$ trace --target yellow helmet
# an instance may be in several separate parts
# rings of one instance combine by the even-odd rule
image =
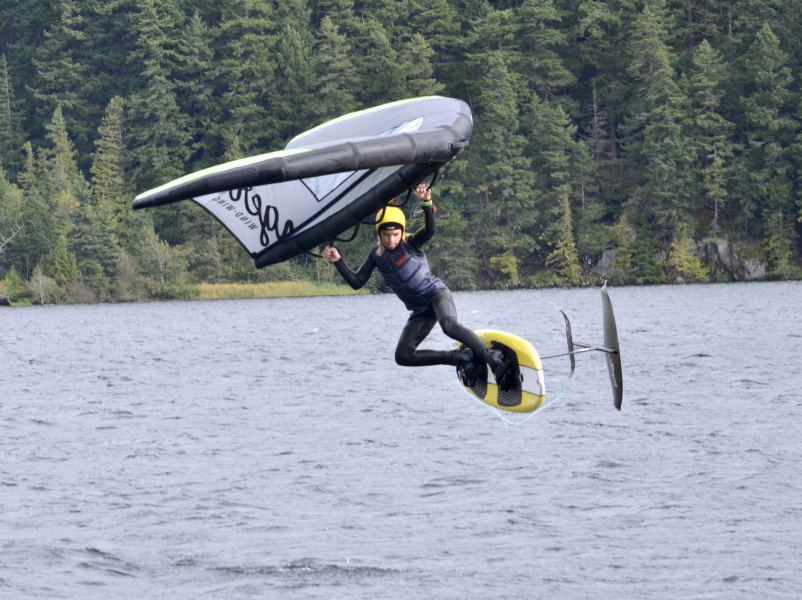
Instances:
[[[392,225],[397,225],[401,227],[402,231],[405,230],[406,221],[404,213],[400,208],[388,205],[379,211],[376,216],[376,229],[381,230],[383,226]]]

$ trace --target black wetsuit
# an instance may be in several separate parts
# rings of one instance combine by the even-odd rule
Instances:
[[[395,357],[397,364],[405,366],[424,366],[440,364],[458,365],[462,362],[455,352],[427,350],[417,350],[417,346],[422,342],[438,321],[445,335],[462,343],[473,350],[476,356],[481,356],[487,348],[477,335],[458,322],[456,310],[451,292],[442,281],[431,273],[425,254],[421,249],[422,245],[431,239],[435,232],[433,212],[431,206],[424,206],[425,227],[402,241],[396,249],[379,253],[378,248],[374,248],[360,268],[355,272],[341,259],[334,263],[341,275],[354,290],[364,286],[375,267],[379,269],[385,281],[412,312],[403,330],[396,349]]]

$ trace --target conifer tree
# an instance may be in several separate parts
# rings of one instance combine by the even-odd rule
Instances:
[[[664,250],[662,241],[654,236],[655,225],[651,222],[653,216],[644,207],[637,207],[634,219],[635,239],[632,246],[631,263],[634,267],[633,283],[642,284],[653,284],[664,283],[666,278],[665,263],[661,259],[661,255]]]
[[[537,95],[533,95],[530,105],[530,113],[527,120],[527,126],[529,143],[528,152],[532,159],[540,193],[540,207],[541,221],[549,224],[541,231],[541,236],[547,244],[557,244],[564,236],[565,209],[563,205],[563,198],[583,200],[583,192],[593,173],[594,165],[585,145],[576,139],[576,129],[565,112],[560,106],[541,101]]]
[[[750,214],[763,215],[771,271],[780,276],[788,276],[792,251],[794,212],[792,191],[789,179],[790,171],[787,157],[793,142],[795,124],[791,116],[789,87],[792,80],[791,70],[787,65],[787,57],[780,47],[779,40],[766,24],[758,33],[744,60],[745,77],[749,84],[742,97],[746,125],[745,134],[746,142],[743,155],[740,159],[741,179],[748,182],[746,198],[755,198],[755,206],[743,201],[741,206],[743,223],[755,223]]]
[[[272,4],[269,0],[227,0],[224,6],[217,45],[219,55],[216,74],[221,100],[222,122],[219,128],[226,159],[240,158],[264,147],[270,147],[272,141],[278,137],[277,127],[269,110],[268,98],[276,67],[272,57],[275,44],[274,35],[276,26]]]
[[[18,176],[17,180],[21,189],[27,192],[33,191],[37,183],[37,178],[35,166],[35,161],[33,148],[31,142],[28,141],[23,144],[23,149],[25,156],[23,169]]]
[[[404,79],[405,96],[418,96],[437,95],[443,92],[445,86],[435,78],[432,63],[434,52],[425,39],[421,34],[415,33],[403,46],[399,54],[401,65],[401,72]]]
[[[54,248],[57,237],[55,233],[55,215],[52,207],[48,205],[38,192],[32,191],[24,194],[24,201],[19,215],[21,228],[11,244],[5,248],[5,261],[25,279],[30,279],[35,267],[41,264]]]
[[[411,9],[409,0],[373,0],[372,2],[362,5],[360,11],[365,18],[371,18],[376,20],[384,25],[393,40],[407,33],[408,28],[409,14]]]
[[[314,84],[312,57],[314,38],[307,25],[288,23],[282,30],[276,48],[275,58],[277,63],[276,78],[281,84],[275,87],[271,95],[270,103],[277,123],[277,129],[280,142],[285,142],[308,126],[312,120],[310,105],[312,101],[310,91]]]
[[[319,0],[315,3],[314,16],[314,23],[320,28],[324,18],[328,17],[336,27],[339,33],[348,39],[358,26],[358,22],[354,8],[355,0]]]
[[[611,275],[614,281],[620,285],[631,283],[635,276],[636,268],[634,264],[634,248],[637,238],[636,230],[632,222],[632,218],[630,213],[625,211],[620,216],[619,220],[612,228],[612,234],[615,245],[615,250]]]
[[[458,41],[460,34],[460,19],[458,13],[448,0],[409,0],[410,11],[408,17],[411,30],[424,36],[430,46],[440,55],[445,56],[459,46]]]
[[[579,61],[578,67],[587,72],[593,80],[594,97],[588,99],[588,103],[600,108],[601,121],[606,122],[608,129],[607,140],[608,162],[602,166],[612,174],[602,176],[609,180],[620,178],[622,166],[619,160],[620,135],[619,128],[627,113],[631,111],[632,80],[628,69],[633,57],[629,45],[632,34],[632,23],[636,20],[640,4],[638,0],[580,0],[575,11],[578,19],[576,35],[580,43],[577,54]]]
[[[693,240],[686,227],[680,227],[670,247],[666,265],[670,280],[674,282],[687,283],[708,281],[709,277],[708,269],[703,265],[699,257],[694,254],[694,245]]]
[[[574,242],[572,211],[568,191],[564,190],[560,199],[561,219],[560,224],[561,234],[558,241],[547,259],[546,264],[555,270],[562,282],[571,285],[579,285],[581,272],[576,246]]]
[[[10,172],[16,172],[21,166],[21,157],[22,141],[19,129],[19,117],[14,96],[14,92],[8,65],[5,54],[0,54],[0,165],[4,167]]]
[[[57,192],[64,192],[67,196],[71,195],[73,182],[77,174],[77,166],[74,159],[74,146],[68,135],[60,104],[57,105],[47,129],[47,136],[51,146],[53,159],[52,170],[54,184]]]
[[[213,137],[216,125],[220,120],[220,112],[218,104],[214,98],[213,51],[210,44],[212,32],[201,19],[199,14],[196,10],[180,30],[176,43],[174,77],[176,98],[179,110],[189,118],[188,128],[191,139],[189,146],[193,153],[193,160],[202,164],[214,163],[219,158],[215,154],[217,150]]]
[[[23,198],[21,190],[11,183],[7,178],[2,166],[0,166],[0,274],[4,273],[6,269],[3,252],[5,248],[12,244],[15,238],[20,232],[22,226],[20,220],[20,216],[22,209]]]
[[[742,2],[721,2],[705,0],[668,0],[667,7],[669,14],[669,24],[670,42],[672,46],[682,47],[692,50],[705,40],[715,47],[719,47],[726,37],[732,34],[732,24],[733,8]]]
[[[33,61],[37,74],[32,86],[32,93],[37,102],[36,115],[38,120],[44,124],[58,105],[68,116],[69,128],[78,139],[81,146],[88,139],[91,104],[87,102],[87,85],[88,73],[82,54],[86,41],[81,5],[74,0],[61,0],[58,4],[59,13],[57,21],[44,34],[44,41],[37,51]]]
[[[526,277],[526,269],[521,269],[520,260],[535,249],[536,241],[529,233],[536,219],[535,208],[534,178],[530,162],[525,153],[525,138],[521,135],[515,93],[508,68],[500,52],[487,56],[487,72],[477,104],[478,119],[475,135],[476,143],[471,158],[472,175],[468,183],[473,187],[466,195],[473,205],[473,223],[475,227],[477,251],[483,256],[486,272],[499,284],[514,283],[512,275]],[[492,269],[491,260],[494,256],[500,268]]]
[[[357,100],[361,106],[371,106],[399,99],[402,97],[401,91],[404,85],[399,58],[391,42],[388,34],[382,24],[374,19],[368,19],[358,27],[351,45],[353,53],[361,58],[356,64],[356,74],[362,85],[358,86]]]
[[[100,217],[112,222],[112,228],[116,229],[117,237],[125,243],[128,237],[130,214],[130,199],[125,192],[125,174],[124,170],[126,149],[123,139],[124,117],[124,100],[120,97],[114,97],[110,101],[98,131],[98,136],[95,141],[95,151],[91,168],[94,204]]]
[[[53,250],[51,258],[53,278],[59,286],[65,287],[80,278],[80,271],[75,256],[69,248],[65,235],[60,235]]]
[[[318,100],[315,110],[315,115],[319,121],[330,119],[353,110],[357,107],[355,97],[357,82],[356,70],[349,56],[345,37],[340,34],[336,24],[331,17],[326,16],[322,19],[318,36],[315,55],[316,96]]]
[[[559,51],[566,46],[567,40],[566,29],[561,26],[562,13],[552,0],[525,0],[516,12],[518,28],[516,35],[517,40],[518,70],[527,78],[530,88],[536,91],[543,99],[549,99],[555,94],[567,88],[575,82],[574,74],[566,67]]]
[[[144,0],[136,17],[136,28],[138,55],[141,62],[141,87],[131,98],[129,111],[132,141],[133,183],[135,188],[146,189],[179,176],[184,172],[184,163],[189,155],[189,144],[191,137],[188,118],[181,112],[176,99],[176,89],[171,73],[169,55],[169,41],[173,33],[175,24],[174,15],[154,0]]]
[[[688,220],[691,208],[689,195],[689,167],[692,158],[683,140],[683,126],[687,113],[686,104],[670,61],[670,54],[665,42],[663,0],[649,0],[636,21],[632,52],[634,58],[629,70],[641,85],[640,102],[630,120],[631,158],[642,174],[640,181],[641,189],[638,195],[640,205],[648,208],[657,217],[655,234],[664,240],[670,240],[678,223]]]
[[[110,281],[116,271],[119,250],[119,246],[112,221],[98,211],[98,207],[91,205],[85,205],[82,209],[78,218],[72,242],[72,247],[79,267],[84,279],[98,296],[102,298],[107,297]]]
[[[733,156],[733,149],[731,141],[733,126],[721,113],[721,101],[724,93],[723,80],[723,66],[718,52],[705,40],[697,48],[693,55],[691,76],[689,81],[693,119],[689,144],[695,152],[695,170],[698,174],[698,195],[707,207],[712,207],[713,213],[711,228],[714,234],[718,232],[720,215],[728,197],[727,184]]]

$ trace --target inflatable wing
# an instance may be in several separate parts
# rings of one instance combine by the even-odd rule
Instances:
[[[345,115],[296,136],[283,150],[230,162],[188,175],[141,194],[134,201],[134,209],[163,205],[191,198],[216,217],[240,242],[253,257],[258,268],[286,260],[336,237],[374,214],[390,200],[424,179],[456,156],[468,143],[473,125],[470,107],[460,100],[443,97],[425,97],[396,102]]]

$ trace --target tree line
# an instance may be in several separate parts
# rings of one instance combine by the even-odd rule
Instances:
[[[740,257],[761,262],[768,278],[799,278],[802,247],[802,37],[802,4],[793,0],[326,0],[22,0],[0,6],[0,295],[28,296],[39,302],[92,301],[189,297],[196,283],[295,279],[334,280],[332,270],[308,255],[260,271],[222,226],[190,202],[136,214],[129,208],[134,195],[181,175],[228,160],[281,148],[296,133],[347,112],[407,97],[444,93],[468,101],[476,122],[471,144],[435,186],[439,233],[430,248],[438,274],[457,289],[584,284],[603,273],[618,284],[729,279],[738,275],[711,270],[699,251],[704,240],[729,245]],[[358,262],[373,240],[368,231],[343,250],[349,261]]]

